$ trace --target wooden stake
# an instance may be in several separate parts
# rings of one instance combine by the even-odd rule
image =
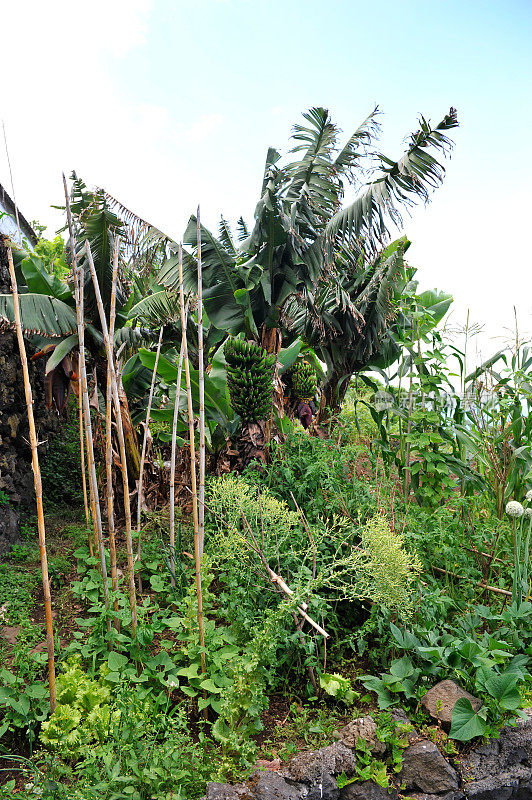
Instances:
[[[111,371],[111,387],[118,433],[123,484],[125,521],[126,545],[128,568],[129,595],[132,621],[132,631],[134,636],[136,635],[137,621],[137,615],[136,596],[134,578],[134,562],[132,540],[131,515],[126,451],[116,373],[113,356],[113,350],[102,300],[100,289],[89,242],[85,241],[85,248],[93,282],[103,336],[106,348],[107,358]]]
[[[107,495],[107,509],[109,540],[111,578],[113,591],[115,595],[113,603],[114,612],[118,613],[120,607],[116,595],[118,588],[118,580],[116,550],[114,508],[113,469],[112,436],[112,414],[111,367],[108,360],[107,369],[106,394],[106,448],[105,452]],[[118,274],[119,243],[117,238],[115,242],[113,258],[113,267],[109,319],[109,335],[114,357],[114,336],[116,313],[116,298]],[[120,620],[116,616],[115,625],[118,632],[120,626]]]
[[[82,391],[81,388],[81,379],[79,376],[78,381],[78,399],[79,421],[80,448],[82,481],[84,505],[85,516],[88,535],[89,548],[91,557],[94,557],[94,552],[92,540],[92,535],[90,531],[91,523],[89,512],[87,490],[85,468],[85,450],[84,439],[83,416]]]
[[[69,196],[65,177],[63,173],[66,208],[71,247],[77,320],[79,357],[79,369],[83,407],[86,443],[92,518],[97,540],[97,547],[99,551],[105,608],[109,610],[109,598],[107,572],[103,539],[99,493],[96,473],[94,451],[90,405],[88,391],[85,355],[84,334],[85,325],[84,320],[84,287],[83,276],[77,260],[76,243],[72,220]]]
[[[201,577],[201,560],[198,523],[198,511],[195,458],[194,420],[190,375],[190,370],[188,358],[187,336],[184,301],[182,257],[182,244],[179,243],[179,264],[180,304],[182,335],[184,351],[185,374],[186,382],[189,431],[189,439],[191,467],[192,512],[193,518],[196,583],[198,610],[198,623],[201,652],[201,664],[202,672],[206,673],[206,667],[203,616],[203,611]]]
[[[23,376],[28,419],[37,512],[39,542],[44,600],[48,659],[49,689],[51,712],[55,710],[56,704],[54,641],[50,587],[48,573],[44,515],[42,495],[42,485],[38,454],[38,440],[36,432],[33,411],[33,400],[20,314],[18,291],[11,247],[7,251],[12,288],[15,323]]]
[[[176,393],[172,429],[171,461],[170,476],[170,501],[169,538],[171,581],[171,585],[175,587],[175,481],[177,424],[181,389],[181,381],[185,339],[182,336],[179,358],[176,387]],[[188,312],[188,300],[185,310],[185,329],[187,324]]]
[[[146,451],[148,431],[150,419],[153,397],[158,364],[163,336],[164,325],[160,331],[151,383],[145,423],[139,473],[137,508],[137,532],[138,536],[137,553],[137,560],[140,561],[141,557],[141,523],[142,499],[143,475]]]
[[[198,376],[199,398],[199,476],[198,499],[198,527],[200,564],[203,559],[204,540],[205,492],[205,435],[204,362],[202,307],[202,261],[201,238],[200,208],[198,204],[197,213],[197,272],[198,288],[197,292],[198,306],[197,315],[198,337]]]
[[[91,514],[97,537],[97,547],[99,551],[105,608],[109,611],[109,598],[107,570],[103,538],[100,503],[95,463],[91,416],[87,380],[84,337],[85,324],[84,319],[84,284],[82,272],[77,260],[76,245],[71,213],[70,200],[65,177],[63,173],[63,179],[66,203],[66,208],[71,247],[77,320],[79,356],[79,370],[81,385],[87,453],[87,459],[91,504]],[[110,619],[108,625],[110,630]]]

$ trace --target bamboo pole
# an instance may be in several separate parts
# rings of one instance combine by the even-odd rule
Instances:
[[[90,531],[91,523],[89,512],[87,490],[86,479],[85,456],[83,417],[82,390],[81,387],[81,378],[78,376],[78,401],[79,423],[80,447],[81,469],[85,517],[88,534],[89,549],[91,557],[95,556],[92,541],[92,535]],[[79,371],[79,363],[78,368]]]
[[[125,521],[126,545],[128,568],[129,598],[130,602],[133,635],[136,636],[137,620],[136,596],[134,578],[134,564],[131,523],[131,514],[126,452],[117,380],[110,337],[98,280],[89,242],[85,241],[85,246],[93,283],[106,350],[108,362],[111,369],[111,387],[118,433],[123,484]]]
[[[66,202],[67,219],[71,244],[73,270],[77,320],[79,356],[79,365],[84,416],[84,424],[86,441],[91,503],[91,513],[97,537],[97,546],[99,551],[105,608],[109,611],[109,596],[107,570],[103,537],[98,485],[96,472],[90,406],[88,392],[85,354],[84,331],[85,327],[84,318],[84,290],[83,277],[78,263],[69,197],[64,173],[63,178]],[[110,630],[110,619],[108,625]]]
[[[172,429],[171,461],[170,474],[170,478],[169,539],[170,557],[171,585],[175,587],[175,481],[177,424],[181,391],[181,381],[184,351],[184,346],[185,338],[182,336],[179,358],[176,387],[176,393]],[[188,314],[188,301],[185,310],[185,330]]]
[[[112,441],[112,402],[111,379],[111,367],[108,360],[107,369],[106,394],[106,447],[105,452],[107,495],[107,508],[111,578],[113,591],[115,595],[113,605],[114,610],[117,614],[119,610],[118,598],[116,594],[118,590],[118,581],[116,549],[114,509],[113,468]],[[114,336],[116,313],[116,299],[118,272],[119,242],[116,238],[113,259],[113,267],[109,319],[109,334],[114,356]],[[120,626],[120,622],[117,616],[114,624],[118,632]]]
[[[200,564],[203,558],[204,541],[205,491],[205,400],[203,324],[202,293],[202,261],[201,238],[200,208],[198,204],[197,213],[197,277],[198,287],[197,292],[198,306],[197,315],[198,337],[198,375],[199,397],[199,475],[198,498],[198,527]]]
[[[48,660],[49,689],[51,712],[56,709],[55,666],[53,626],[50,587],[48,573],[46,543],[41,477],[38,453],[38,441],[33,412],[33,400],[20,314],[18,291],[11,247],[7,251],[13,298],[14,313],[17,337],[23,375],[28,419],[33,472],[37,511],[39,544],[44,598]]]
[[[152,377],[146,416],[141,454],[138,487],[137,510],[137,532],[138,536],[137,553],[137,560],[141,560],[141,524],[142,502],[143,475],[147,443],[148,431],[154,392],[156,376],[162,341],[164,326],[160,330]]]
[[[191,466],[192,511],[193,519],[196,584],[198,610],[197,615],[198,619],[199,637],[201,652],[201,664],[202,672],[206,672],[202,589],[201,582],[201,560],[198,523],[198,511],[195,458],[194,419],[193,411],[189,363],[188,358],[187,335],[185,313],[183,283],[182,244],[179,242],[179,284],[181,321],[184,355],[189,431],[189,439]]]

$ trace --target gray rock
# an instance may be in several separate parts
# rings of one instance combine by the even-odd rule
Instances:
[[[453,791],[442,794],[409,793],[409,800],[464,800],[465,796],[462,791],[458,790],[459,791]]]
[[[434,743],[425,739],[407,746],[403,754],[403,767],[399,777],[400,783],[405,783],[407,789],[416,789],[429,794],[440,794],[458,789],[458,778],[455,771],[443,757]]]
[[[253,796],[249,791],[249,789],[242,784],[233,785],[222,783],[211,782],[207,784],[206,791],[206,800],[250,800]]]
[[[377,726],[372,717],[368,716],[356,719],[349,723],[339,732],[339,740],[348,747],[354,749],[359,739],[363,739],[371,749],[374,754],[383,754],[386,750],[385,744],[376,737]]]
[[[532,781],[527,781],[526,783],[522,783],[519,787],[515,793],[515,800],[532,800]]]
[[[445,680],[438,683],[427,692],[422,698],[421,703],[432,717],[450,725],[452,715],[452,711],[457,700],[463,698],[469,699],[473,708],[476,712],[482,705],[481,700],[462,689],[458,684],[451,680]]]
[[[515,791],[518,787],[518,782],[508,785],[508,779],[502,779],[495,777],[480,781],[477,781],[464,787],[465,796],[467,800],[508,800],[515,797]]]
[[[0,556],[7,554],[13,545],[17,542],[19,534],[19,521],[20,515],[13,509],[7,506],[0,506]]]
[[[306,800],[338,800],[340,796],[340,791],[336,780],[329,772],[324,771],[322,778],[310,788],[306,796]]]
[[[398,796],[397,792],[393,787],[389,790],[378,785],[371,781],[366,781],[349,784],[342,788],[340,792],[340,800],[397,800]]]
[[[300,800],[303,795],[303,787],[288,782],[277,772],[258,772],[247,783],[252,796],[260,800]],[[234,800],[232,797],[227,800]]]
[[[502,779],[509,781],[508,785],[517,780],[525,785],[532,780],[532,709],[527,709],[527,719],[517,721],[516,727],[505,726],[500,732],[499,738],[473,747],[466,756],[462,757],[459,764],[459,770],[465,785],[491,779],[495,776]]]
[[[333,776],[343,773],[350,775],[355,771],[356,763],[356,758],[350,749],[341,742],[337,742],[329,746],[316,751],[304,752],[297,755],[291,760],[288,766],[279,772],[283,777],[308,784],[313,785],[320,781],[325,772]]]

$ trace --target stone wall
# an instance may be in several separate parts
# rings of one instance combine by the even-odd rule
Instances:
[[[31,455],[23,378],[16,333],[0,321],[0,489],[8,496],[10,506],[0,505],[0,557],[17,538],[21,510],[31,510],[34,499],[33,476],[31,465]],[[34,402],[34,414],[39,441],[45,442],[39,449],[40,453],[45,451],[47,436],[59,427],[57,417],[46,409],[44,397],[44,359],[34,363],[28,362]],[[11,292],[5,239],[0,236],[0,294]],[[28,357],[34,352],[30,344],[26,342]]]
[[[339,741],[316,751],[298,753],[287,765],[270,761],[265,771],[258,771],[242,784],[208,783],[205,800],[399,800],[404,797],[410,800],[532,800],[532,709],[527,709],[525,718],[518,720],[516,726],[502,728],[499,738],[470,745],[464,749],[464,755],[452,759],[443,755],[432,741],[424,738],[413,727],[408,735],[409,743],[403,753],[402,771],[396,776],[396,786],[382,787],[371,781],[356,781],[356,747],[358,740],[363,739],[375,757],[384,757],[383,744],[376,737],[377,726],[371,717],[359,718],[348,724],[338,735]],[[401,722],[407,721],[406,714],[397,710],[391,717]],[[339,787],[337,780],[341,775],[343,779]]]

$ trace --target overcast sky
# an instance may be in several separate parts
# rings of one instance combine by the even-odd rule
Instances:
[[[242,214],[250,220],[257,200],[267,146],[286,149],[291,127],[304,109],[317,104],[329,108],[334,120],[348,135],[378,102],[382,110],[382,152],[397,158],[420,112],[436,121],[455,105],[462,126],[453,133],[456,144],[443,187],[436,191],[428,208],[419,207],[403,227],[413,243],[408,255],[423,288],[437,287],[455,295],[453,323],[463,323],[468,307],[472,321],[486,325],[479,342],[482,357],[492,354],[513,323],[514,304],[523,331],[532,331],[531,163],[532,135],[532,0],[372,0],[157,0],[19,1],[2,4],[2,78],[0,82],[0,117],[5,121],[18,205],[26,217],[47,224],[49,238],[62,223],[61,214],[49,207],[62,202],[61,172],[75,169],[88,184],[103,186],[133,210],[177,239],[183,234],[187,218],[200,201],[203,221],[214,228],[221,212],[232,221]],[[11,190],[4,148],[0,150],[0,183]]]

